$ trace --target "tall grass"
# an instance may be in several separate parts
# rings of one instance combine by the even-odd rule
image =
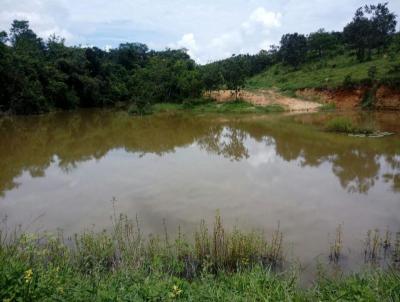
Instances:
[[[358,125],[356,126],[350,118],[342,116],[343,117],[336,117],[326,122],[325,127],[326,130],[330,132],[344,133],[353,134],[360,134],[367,135],[375,133],[376,131],[373,125],[369,124],[363,125]]]
[[[177,236],[170,237],[164,221],[165,231],[163,236],[144,236],[141,230],[138,218],[131,220],[125,215],[113,215],[112,230],[99,232],[87,231],[65,239],[63,233],[36,235],[12,233],[8,234],[0,232],[0,301],[172,301],[176,300],[187,301],[320,301],[355,301],[399,301],[400,297],[399,283],[400,275],[398,271],[392,270],[388,271],[376,270],[339,279],[323,276],[309,289],[298,287],[298,274],[294,271],[283,272],[275,269],[281,266],[284,260],[282,248],[283,236],[279,226],[273,233],[269,241],[262,232],[254,231],[244,232],[236,228],[228,229],[224,226],[221,216],[217,213],[213,224],[209,226],[202,220],[194,235],[194,241],[187,240],[179,228]],[[377,255],[379,247],[386,248],[390,246],[394,261],[398,261],[400,246],[400,232],[392,244],[389,231],[383,237],[372,235],[369,255]],[[342,247],[342,228],[338,227],[332,252],[339,262]]]

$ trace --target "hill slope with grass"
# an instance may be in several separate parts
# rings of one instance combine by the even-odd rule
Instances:
[[[372,91],[377,99],[376,105],[384,109],[400,109],[400,53],[392,54],[375,54],[372,59],[364,62],[359,62],[354,56],[348,55],[343,55],[337,56],[324,60],[306,63],[295,69],[295,68],[279,63],[272,66],[264,72],[249,79],[246,83],[245,89],[251,91],[256,91],[270,89],[277,89],[292,96],[319,101],[323,103],[335,103],[341,107],[352,107],[359,106],[368,93]]]

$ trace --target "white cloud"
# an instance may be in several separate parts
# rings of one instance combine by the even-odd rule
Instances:
[[[185,47],[191,50],[197,50],[197,44],[193,33],[187,33],[182,36],[182,38],[178,43],[178,45]]]
[[[259,7],[252,11],[245,21],[240,24],[235,28],[213,37],[208,42],[204,41],[199,45],[195,39],[193,33],[186,34],[176,43],[171,44],[172,48],[186,47],[189,51],[189,55],[199,63],[207,63],[211,58],[215,59],[219,59],[231,56],[232,54],[247,53],[255,53],[262,49],[268,49],[271,44],[273,44],[273,40],[269,38],[270,30],[280,27],[282,14],[278,12],[270,11],[262,7]]]
[[[0,13],[0,30],[8,30],[14,20],[28,20],[31,27],[39,37],[41,37],[45,39],[54,34],[62,37],[71,42],[74,40],[75,36],[68,30],[64,27],[61,19],[66,16],[61,13],[50,13],[44,2],[40,1],[33,1],[33,3],[26,3],[26,5],[18,7],[18,10],[13,9],[13,2],[6,2],[5,6]],[[56,5],[56,8],[62,10],[62,7]]]
[[[253,11],[253,12],[250,17],[250,21],[263,24],[266,28],[279,27],[281,26],[281,19],[282,15],[283,14],[270,11],[267,11],[264,7],[260,7]]]
[[[196,40],[193,33],[187,33],[182,36],[182,37],[177,43],[173,43],[169,45],[169,47],[174,48],[179,48],[177,49],[183,48],[187,50],[189,55],[194,59],[198,61],[199,61],[196,54],[197,54],[198,48]]]
[[[276,161],[277,156],[274,145],[270,145],[266,146],[261,144],[255,144],[251,149],[250,148],[251,152],[247,161],[250,165],[254,167],[258,167],[262,165],[267,165],[272,163]]]

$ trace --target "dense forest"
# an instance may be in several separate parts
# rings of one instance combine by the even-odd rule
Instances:
[[[63,38],[54,35],[45,41],[34,33],[26,20],[14,20],[9,31],[0,31],[0,112],[15,114],[28,114],[45,112],[56,109],[71,109],[79,107],[130,106],[132,112],[143,113],[151,104],[166,102],[184,102],[199,98],[206,92],[221,88],[227,88],[238,92],[245,84],[247,78],[260,73],[277,63],[296,69],[305,63],[312,61],[321,61],[339,54],[348,53],[360,62],[370,60],[373,55],[380,54],[389,55],[400,52],[400,34],[396,32],[396,15],[389,11],[387,3],[358,8],[352,20],[339,32],[328,32],[322,29],[306,35],[296,33],[283,35],[279,46],[273,46],[268,50],[262,50],[257,54],[234,55],[230,58],[205,65],[198,65],[190,58],[185,49],[155,51],[140,43],[123,43],[117,48],[106,51],[96,47],[66,46]],[[372,79],[374,70],[370,70]]]

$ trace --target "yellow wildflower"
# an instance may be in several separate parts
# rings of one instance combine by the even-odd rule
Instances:
[[[172,298],[175,298],[179,296],[182,292],[182,290],[176,285],[174,285],[172,289],[172,293],[171,291],[170,296]]]
[[[24,277],[26,283],[30,283],[32,279],[33,275],[33,273],[32,269],[30,269],[26,271],[25,270]]]

